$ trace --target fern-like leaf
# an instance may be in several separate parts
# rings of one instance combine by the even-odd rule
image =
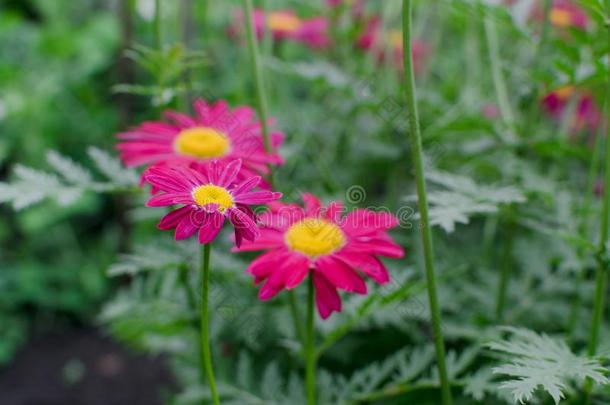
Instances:
[[[510,363],[493,368],[493,373],[511,377],[499,387],[511,390],[515,401],[521,403],[532,400],[537,387],[542,387],[553,399],[557,404],[564,397],[564,393],[573,382],[583,382],[588,378],[598,384],[608,384],[608,379],[604,376],[605,370],[597,360],[574,354],[564,342],[550,337],[544,334],[538,334],[530,330],[514,328],[503,328],[510,333],[510,339],[501,341],[489,343],[487,347],[495,351],[508,355]]]

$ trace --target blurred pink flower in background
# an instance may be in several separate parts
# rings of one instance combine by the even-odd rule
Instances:
[[[558,120],[563,118],[567,110],[568,105],[572,99],[576,103],[574,111],[574,117],[570,127],[574,131],[588,130],[595,132],[601,123],[601,113],[590,93],[580,91],[573,86],[568,85],[559,88],[546,95],[541,101],[543,109],[552,117]]]
[[[263,10],[256,9],[253,16],[256,33],[259,40],[263,38],[266,29],[268,29],[275,41],[288,40],[301,43],[315,49],[322,49],[327,48],[330,44],[330,40],[328,34],[328,21],[323,17],[316,17],[308,19],[303,19],[296,15],[293,11],[289,10],[276,11],[268,12],[266,17]],[[240,11],[235,14],[234,21],[229,30],[230,35],[236,37],[240,35],[244,29],[244,20],[243,13]]]
[[[391,51],[391,63],[402,71],[404,62],[403,39],[402,30],[391,30],[384,36],[382,32],[382,22],[380,17],[375,16],[368,21],[364,31],[357,41],[357,46],[362,49],[375,55],[380,62],[384,61],[386,57],[386,52],[385,45],[389,44]],[[429,52],[429,48],[427,44],[422,41],[414,40],[412,46],[415,73],[419,73],[423,70],[425,59]]]
[[[498,107],[495,103],[487,103],[481,108],[481,112],[484,117],[493,120],[493,119],[497,119],[500,115],[500,111]]]
[[[572,27],[582,29],[587,29],[588,17],[585,11],[574,2],[570,0],[554,0],[549,15],[550,24],[558,28],[563,28],[563,29]],[[540,23],[544,20],[544,9],[542,1],[538,1],[532,6],[531,13],[531,19]],[[505,0],[505,4],[512,5],[517,1],[509,1]]]

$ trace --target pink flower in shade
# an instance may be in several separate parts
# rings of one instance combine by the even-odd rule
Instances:
[[[560,28],[575,27],[581,29],[586,29],[588,21],[587,14],[579,7],[569,0],[555,0],[551,9],[549,18],[553,25]]]
[[[239,250],[244,251],[269,250],[251,263],[247,271],[254,276],[256,284],[265,282],[258,294],[261,300],[269,300],[284,289],[293,289],[303,281],[308,274],[312,275],[316,293],[316,304],[321,317],[326,320],[333,311],[341,311],[341,300],[337,289],[360,294],[367,294],[367,287],[363,279],[364,274],[381,284],[389,282],[389,274],[378,256],[401,258],[404,254],[403,249],[390,238],[386,231],[398,225],[397,217],[389,213],[357,209],[343,216],[343,205],[339,202],[332,202],[323,210],[318,198],[306,193],[303,197],[305,204],[304,208],[294,204],[275,203],[270,205],[270,211],[261,216],[261,236],[254,242],[245,242]]]
[[[198,171],[185,166],[152,166],[144,173],[144,179],[161,192],[152,196],[146,204],[150,207],[159,207],[177,205],[183,206],[165,215],[157,226],[162,230],[175,229],[175,240],[182,240],[190,237],[198,232],[198,240],[202,245],[213,241],[227,218],[234,227],[236,245],[240,246],[243,240],[254,241],[259,234],[256,215],[249,205],[256,204],[265,204],[281,198],[281,193],[266,190],[252,191],[262,180],[258,175],[239,182],[235,182],[242,164],[241,160],[235,160],[225,164],[213,160]]]
[[[256,34],[259,40],[263,38],[266,27],[276,41],[289,40],[301,43],[315,49],[319,49],[328,48],[330,41],[328,34],[328,21],[322,17],[317,17],[309,19],[303,19],[297,16],[294,12],[289,10],[269,12],[265,18],[264,10],[256,9],[253,14],[254,23]],[[229,35],[236,37],[243,30],[244,22],[244,17],[241,10],[235,15],[235,21],[229,29]]]
[[[373,17],[368,21],[364,31],[357,41],[357,46],[361,49],[374,54],[380,63],[386,59],[386,43],[390,44],[392,62],[397,69],[402,70],[404,67],[404,59],[403,38],[402,31],[398,30],[394,30],[390,31],[384,40],[382,34],[381,17]],[[425,59],[429,52],[429,48],[427,44],[421,41],[415,40],[412,43],[412,48],[415,73],[419,73],[423,70]]]
[[[145,122],[135,128],[117,135],[122,142],[117,145],[122,161],[129,167],[144,165],[181,165],[195,167],[213,160],[218,160],[225,163],[238,159],[243,161],[237,179],[245,179],[259,174],[264,175],[269,171],[268,165],[277,165],[284,162],[279,154],[265,152],[260,121],[256,121],[254,111],[249,107],[241,106],[231,110],[225,101],[219,101],[211,105],[202,99],[194,101],[195,117],[172,111],[164,112],[168,122],[153,121]],[[283,140],[283,134],[277,130],[270,133],[273,150],[280,146]]]
[[[584,30],[587,28],[588,22],[588,17],[585,11],[570,0],[554,0],[549,15],[549,20],[553,26],[564,29],[572,27]],[[533,20],[541,22],[544,18],[544,8],[541,2],[537,2],[533,7],[533,10],[531,14]]]
[[[579,92],[574,86],[568,85],[557,89],[544,97],[541,102],[544,109],[549,115],[555,119],[562,119],[565,113],[570,100],[574,99],[576,103],[573,121],[571,125],[573,131],[581,131],[587,129],[594,132],[598,129],[602,119],[602,115],[591,95],[587,93]]]

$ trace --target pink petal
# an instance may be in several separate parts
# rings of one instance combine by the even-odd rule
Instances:
[[[326,209],[325,215],[325,219],[326,219],[334,223],[338,223],[340,221],[342,213],[343,213],[345,208],[343,204],[342,203],[337,201],[334,201],[330,203]]]
[[[190,214],[192,208],[188,206],[178,209],[173,211],[165,215],[161,220],[157,226],[161,230],[167,230],[176,228],[178,224],[185,216]]]
[[[239,209],[229,209],[228,214],[230,222],[234,225],[235,229],[236,243],[238,249],[241,245],[242,238],[254,241],[259,234],[258,228],[255,223],[249,215]]]
[[[349,236],[356,236],[386,230],[398,226],[400,221],[392,214],[388,212],[376,212],[365,209],[357,209],[347,214],[343,221],[342,228]]]
[[[327,319],[333,311],[340,312],[341,310],[341,300],[334,286],[322,275],[317,271],[313,273],[313,277],[315,289],[315,296],[317,308],[322,319]]]
[[[146,205],[149,207],[159,207],[172,205],[179,204],[187,204],[185,205],[193,204],[193,200],[191,194],[179,193],[168,193],[164,194],[157,194],[150,198]]]
[[[367,286],[360,276],[347,265],[343,262],[330,256],[320,257],[317,259],[315,264],[318,271],[325,276],[327,280],[337,288],[350,292],[361,294],[366,294],[367,290]]]
[[[404,251],[402,247],[389,239],[371,238],[361,238],[351,242],[349,248],[364,253],[373,254],[393,258],[400,258],[404,256]]]
[[[319,216],[321,209],[321,204],[318,198],[313,195],[309,193],[304,193],[302,196],[305,206],[305,212],[307,216],[311,216],[315,217]]]
[[[380,284],[384,284],[388,282],[390,278],[386,268],[380,260],[373,256],[366,254],[349,252],[344,249],[344,250],[334,255],[334,257],[344,262],[349,266],[362,272],[367,275]]]
[[[187,115],[174,111],[167,111],[163,113],[165,117],[173,121],[178,126],[182,128],[189,128],[197,126],[197,122]]]
[[[188,238],[195,234],[199,227],[193,222],[191,214],[183,218],[181,222],[179,222],[176,228],[175,235],[175,240],[183,240]]]
[[[257,186],[261,181],[261,177],[259,176],[255,176],[250,178],[249,178],[238,185],[232,190],[233,194],[236,196],[249,191]]]
[[[235,196],[235,202],[246,204],[255,204],[253,205],[261,204],[265,204],[279,199],[282,197],[282,193],[278,192],[273,192],[265,190],[261,190],[263,191],[258,191],[245,193]]]
[[[217,213],[213,213],[207,215],[199,229],[198,240],[200,244],[206,244],[211,242],[215,239],[222,227],[224,222],[225,217],[221,214]]]
[[[226,187],[232,184],[240,170],[242,165],[242,159],[236,159],[227,164],[218,179],[218,181],[216,184],[222,187]]]

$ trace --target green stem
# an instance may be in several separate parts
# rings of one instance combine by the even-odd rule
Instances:
[[[513,237],[512,233],[512,221],[509,213],[508,218],[508,222],[506,225],[506,237],[503,242],[504,244],[504,248],[502,256],[501,269],[498,285],[496,307],[496,318],[498,322],[501,322],[503,318],[508,285],[510,276],[511,262],[512,241]]]
[[[541,29],[540,39],[534,54],[532,70],[533,74],[534,83],[537,83],[538,74],[541,65],[546,64],[548,60],[544,57],[550,24],[550,12],[552,8],[553,0],[543,0],[543,12],[544,18]],[[539,84],[535,84],[532,94],[532,104],[527,119],[523,128],[523,133],[529,135],[532,127],[538,118],[539,108],[539,102],[541,86]]]
[[[507,85],[502,70],[499,49],[499,43],[496,28],[490,17],[486,15],[484,18],[484,27],[491,67],[494,87],[501,116],[504,124],[509,130],[514,131],[515,127],[515,120],[508,95]],[[513,132],[511,135],[514,136]]]
[[[253,73],[255,79],[256,89],[257,108],[263,134],[264,148],[267,153],[271,153],[273,149],[269,131],[268,120],[268,103],[266,93],[266,87],[264,73],[261,66],[259,48],[255,28],[253,22],[253,11],[252,0],[243,0],[247,32],[247,39]],[[270,183],[273,179],[273,173],[270,167]]]
[[[201,346],[202,364],[209,384],[211,395],[214,405],[218,405],[220,403],[217,390],[212,362],[209,338],[209,302],[210,266],[211,244],[204,244],[202,252],[202,257],[201,298],[200,326],[201,330]]]
[[[157,50],[162,51],[162,17],[161,0],[155,0],[154,28],[154,34],[155,46]]]
[[[608,240],[608,225],[610,214],[610,126],[609,124],[606,140],[605,163],[604,188],[603,203],[601,212],[599,249],[598,256],[598,265],[596,279],[596,288],[593,315],[593,320],[588,349],[589,356],[595,355],[597,350],[600,326],[602,321],[604,306],[604,299],[607,276],[606,271],[607,269],[606,244]],[[610,115],[610,68],[608,68],[607,86],[606,93],[606,109]],[[610,0],[606,1],[608,17],[610,19]],[[610,24],[607,39],[610,45]]]
[[[608,231],[610,212],[610,125],[608,125],[607,131],[605,157],[604,190],[602,209],[601,212],[599,250],[597,257],[598,265],[596,275],[596,283],[594,305],[592,316],[592,324],[588,347],[588,356],[594,356],[597,352],[599,333],[603,319],[604,307],[604,299],[606,291],[607,279],[607,271],[608,257],[607,253]],[[608,67],[607,75],[606,102],[606,108],[608,116],[610,116],[610,67]],[[610,0],[606,0],[606,10],[607,16],[606,25],[608,29],[607,36],[608,45],[610,45]],[[585,385],[585,390],[586,404],[590,403],[590,394],[592,387],[592,380],[588,379]],[[610,52],[608,58],[610,62]]]
[[[304,342],[305,333],[303,327],[298,309],[295,295],[293,291],[289,291],[289,295],[288,295],[291,314],[293,319],[295,331],[297,337],[300,342]]]
[[[253,22],[253,11],[252,0],[243,0],[246,23],[247,39],[253,73],[256,85],[257,109],[261,124],[263,135],[264,148],[267,153],[272,153],[273,149],[268,124],[268,106],[264,73],[260,63],[259,50],[255,29]],[[301,326],[300,317],[296,304],[296,300],[293,291],[289,291],[289,297],[291,304],[291,311],[297,336],[301,339],[303,338],[303,331]],[[273,166],[269,164],[269,173],[268,180],[272,188],[274,187],[274,173]]]
[[[316,356],[314,344],[314,293],[313,276],[310,274],[308,282],[307,314],[306,327],[306,337],[304,349],[305,366],[306,370],[306,385],[307,405],[316,405],[316,385],[315,381],[316,363]]]
[[[582,202],[579,229],[579,236],[584,239],[589,239],[588,231],[589,219],[591,207],[591,199],[595,192],[595,186],[598,175],[601,158],[600,150],[602,146],[602,141],[604,137],[602,133],[603,126],[600,126],[600,130],[596,135],[595,143],[593,149],[591,162],[587,178],[586,186]],[[567,335],[569,342],[573,340],[575,330],[578,320],[578,316],[581,305],[581,289],[586,277],[586,268],[578,269],[575,284],[575,295],[571,307],[570,315],[568,319]],[[580,247],[578,253],[579,257],[584,260],[588,251]]]
[[[181,266],[180,271],[180,281],[184,289],[184,291],[189,307],[194,310],[196,307],[196,295],[189,281],[189,274],[190,266],[185,264]]]
[[[429,219],[427,198],[423,164],[423,155],[418,113],[416,101],[414,73],[412,55],[411,36],[412,0],[403,0],[403,34],[405,86],[409,117],[412,158],[414,166],[417,187],[418,203],[421,219],[421,234],[423,249],[431,317],[441,388],[443,404],[448,405],[452,403],[452,399],[446,365],[444,340],[441,325],[441,316],[437,293],[436,280],[434,265],[432,234]]]

